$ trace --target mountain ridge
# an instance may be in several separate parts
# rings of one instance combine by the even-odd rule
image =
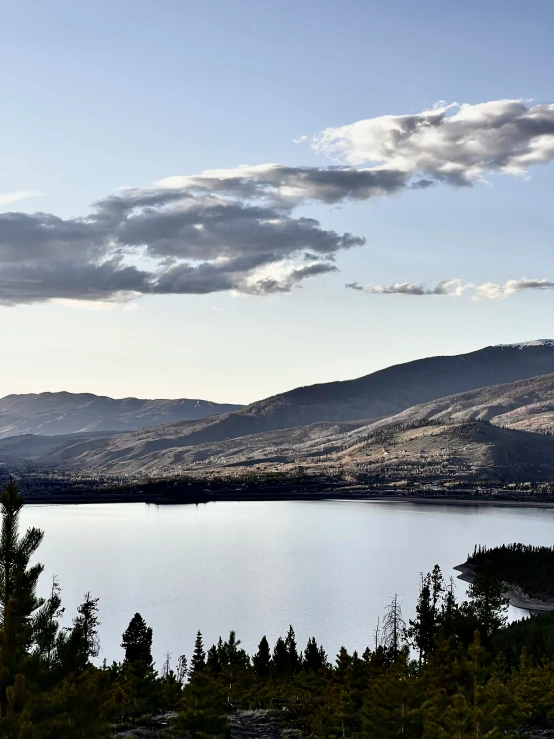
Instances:
[[[119,399],[88,393],[73,393],[61,391],[23,394],[9,394],[0,399],[0,438],[29,434],[38,434],[46,436],[65,435],[75,433],[122,432],[173,421],[192,420],[241,408],[239,404],[220,404],[198,399],[144,399],[129,397]]]
[[[155,431],[156,436],[179,437],[181,445],[197,445],[320,422],[339,422],[363,419],[369,420],[393,415],[418,404],[469,390],[526,379],[554,371],[554,341],[552,345],[531,346],[524,353],[513,347],[488,347],[461,355],[432,357],[395,365],[355,379],[305,386],[258,401],[233,412],[198,420],[167,424]]]

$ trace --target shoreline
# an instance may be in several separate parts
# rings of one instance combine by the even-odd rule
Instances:
[[[400,496],[380,496],[348,497],[343,495],[339,498],[335,497],[326,497],[325,500],[363,501],[374,502],[411,503],[437,505],[486,506],[520,507],[524,508],[535,507],[554,508],[554,500],[551,499],[542,501],[540,500],[531,501],[521,500],[511,500],[490,498],[464,498],[446,497]]]
[[[554,611],[554,599],[544,600],[535,599],[528,596],[518,586],[511,586],[503,593],[510,605],[533,613],[548,612]],[[465,582],[472,583],[475,579],[475,571],[467,561],[452,568],[460,573],[456,578]]]
[[[277,490],[273,487],[248,490],[206,490],[188,491],[150,490],[122,492],[114,492],[74,493],[68,492],[40,495],[23,493],[24,500],[29,505],[54,504],[59,505],[127,503],[145,503],[161,505],[189,505],[210,502],[226,502],[324,501],[349,502],[390,503],[396,504],[405,503],[420,505],[475,507],[544,508],[554,508],[554,498],[538,499],[510,499],[493,496],[463,497],[459,496],[413,495],[391,495],[367,491],[329,490],[300,490],[296,493],[290,490]]]

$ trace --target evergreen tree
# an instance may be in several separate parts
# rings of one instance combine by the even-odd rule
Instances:
[[[299,670],[301,662],[301,656],[298,651],[296,642],[295,633],[292,625],[290,625],[285,642],[288,654],[289,670],[292,672],[296,672]]]
[[[54,579],[50,597],[44,601],[36,597],[37,580],[43,569],[41,564],[29,564],[44,536],[37,528],[28,529],[24,535],[19,535],[19,518],[23,503],[16,484],[10,480],[0,497],[0,509],[2,517],[2,533],[0,539],[0,736],[4,739],[99,739],[108,736],[106,689],[105,676],[97,669],[83,664],[75,672],[75,659],[64,659],[75,646],[67,632],[59,631],[59,620],[63,612],[58,582]]]
[[[122,646],[125,651],[125,662],[129,664],[137,663],[141,663],[149,667],[152,663],[152,655],[151,651],[153,634],[151,628],[147,626],[145,621],[139,613],[136,613],[131,620],[126,630],[122,636]]]
[[[218,646],[218,650],[220,653],[220,658],[223,665],[228,666],[235,666],[240,665],[245,666],[249,664],[249,659],[245,651],[240,648],[241,641],[236,636],[236,632],[232,630],[229,635],[229,640]]]
[[[226,734],[227,722],[222,712],[224,697],[218,684],[210,677],[209,673],[200,671],[194,675],[189,684],[185,686],[178,716],[172,729],[169,733],[170,736],[181,737],[186,736],[192,739],[224,739]]]
[[[59,621],[63,615],[65,609],[62,607],[61,594],[61,590],[58,580],[54,577],[52,582],[51,595],[36,615],[34,619],[36,650],[40,655],[45,667],[50,668],[54,668],[58,657],[58,647],[60,636],[60,625]]]
[[[258,676],[263,679],[263,678],[267,677],[270,671],[271,661],[271,654],[269,644],[265,634],[261,640],[258,647],[258,652],[252,657],[253,666]]]
[[[455,596],[453,579],[451,578],[448,586],[445,591],[440,617],[440,625],[444,638],[454,638],[458,636],[458,628],[460,616],[458,607]]]
[[[407,634],[413,646],[418,650],[419,658],[419,665],[426,662],[429,656],[434,649],[440,623],[442,595],[445,589],[444,582],[440,568],[436,564],[433,571],[421,579],[420,591],[416,607],[416,618],[409,621],[409,626]]]
[[[336,671],[339,676],[344,676],[351,665],[353,660],[351,655],[350,655],[347,650],[343,645],[340,649],[336,659]]]
[[[196,636],[194,649],[190,664],[189,673],[190,677],[204,670],[206,663],[206,656],[203,645],[203,641],[201,633],[199,629]]]
[[[278,675],[286,674],[289,670],[289,652],[286,644],[282,637],[279,637],[275,645],[273,652],[273,659],[272,659],[275,671]]]
[[[98,616],[98,598],[92,599],[89,592],[86,593],[84,602],[77,609],[78,616],[73,619],[73,637],[78,646],[78,650],[85,663],[92,657],[98,657],[100,649],[98,633],[98,627],[100,623]]]
[[[315,638],[313,637],[308,640],[306,648],[304,651],[303,668],[307,671],[317,672],[327,665],[327,656],[323,648],[318,646]]]
[[[222,667],[221,652],[216,645],[212,645],[207,653],[206,661],[206,665],[210,670],[213,674],[217,676],[221,671]]]
[[[507,610],[508,602],[504,595],[504,584],[494,576],[483,574],[477,576],[468,589],[469,604],[480,627],[480,630],[484,643],[488,643],[491,634],[505,625],[507,618]]]
[[[44,602],[35,595],[38,579],[44,568],[41,564],[30,565],[30,561],[43,539],[43,532],[36,528],[29,528],[23,535],[19,536],[19,518],[24,502],[14,481],[10,480],[6,485],[0,499],[0,507],[2,518],[2,529],[0,541],[0,663],[0,719],[4,718],[16,700],[19,704],[28,693],[25,675],[31,666],[29,654],[35,638],[34,623]]]

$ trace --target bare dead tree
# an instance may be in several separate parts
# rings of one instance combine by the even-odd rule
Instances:
[[[386,611],[383,623],[383,644],[390,652],[392,657],[396,660],[400,652],[402,638],[406,629],[406,625],[402,613],[397,594],[395,594],[390,604],[386,607]]]

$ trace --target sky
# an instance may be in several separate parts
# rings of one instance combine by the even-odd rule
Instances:
[[[431,0],[294,0],[176,0],[79,3],[3,0],[0,40],[4,106],[0,122],[0,336],[5,356],[0,375],[0,394],[67,390],[123,397],[188,397],[243,404],[302,385],[357,377],[387,366],[425,356],[462,353],[488,345],[554,337],[554,251],[552,217],[554,186],[554,4],[549,0],[448,3]]]

